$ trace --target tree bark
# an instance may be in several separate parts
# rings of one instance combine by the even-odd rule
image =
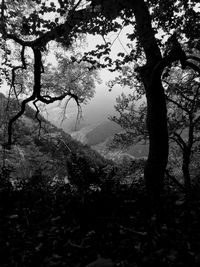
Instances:
[[[148,71],[143,78],[145,86],[147,102],[147,127],[149,135],[149,153],[147,162],[145,168],[144,172],[144,176],[148,193],[154,203],[155,204],[159,204],[159,199],[163,189],[164,183],[164,179],[165,171],[168,159],[168,138],[167,115],[167,111],[165,99],[164,89],[162,85],[160,76],[153,72],[150,66]]]
[[[183,153],[182,170],[184,179],[184,183],[185,191],[188,192],[190,191],[191,187],[191,183],[189,167],[190,163],[191,149],[187,147],[187,148],[184,149]]]
[[[140,0],[133,1],[133,9],[136,21],[136,27],[140,42],[144,50],[146,57],[146,65],[141,68],[141,75],[142,81],[145,87],[147,102],[147,127],[149,134],[149,153],[148,158],[144,172],[144,176],[146,184],[147,191],[153,202],[158,204],[160,195],[163,188],[165,171],[168,159],[168,140],[167,117],[167,113],[164,89],[161,82],[161,78],[162,72],[158,67],[162,59],[161,53],[155,38],[155,33],[152,27],[151,22],[150,14],[145,2]]]

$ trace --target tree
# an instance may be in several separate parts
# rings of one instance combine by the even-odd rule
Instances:
[[[179,66],[175,65],[169,72],[163,74],[168,76],[163,79],[163,81],[167,103],[167,108],[169,137],[172,148],[175,142],[181,150],[182,160],[182,171],[183,173],[185,190],[189,192],[191,187],[190,170],[190,163],[192,157],[198,149],[200,138],[199,132],[200,126],[200,108],[199,104],[200,88],[199,77],[193,70],[181,70]],[[120,125],[125,131],[114,136],[113,142],[112,146],[125,147],[137,142],[148,139],[148,137],[145,125],[146,107],[146,103],[137,106],[135,102],[138,98],[130,94],[126,96],[123,94],[116,99],[115,111],[116,110],[120,116],[112,116],[110,119]]]
[[[71,65],[76,68],[75,72],[79,72],[79,83],[74,81],[70,84],[71,88],[57,88],[52,95],[44,89],[42,82],[43,74],[45,70],[44,65],[44,61],[42,57],[47,52],[47,46],[51,41],[55,40],[67,49],[70,48],[72,43],[76,40],[80,33],[76,26],[84,21],[84,18],[90,19],[90,13],[86,10],[78,10],[80,5],[84,4],[84,1],[68,1],[70,2],[59,1],[57,8],[53,2],[48,4],[42,1],[20,1],[16,4],[11,1],[2,1],[1,8],[1,34],[4,41],[1,46],[2,50],[2,56],[4,59],[2,71],[10,86],[10,91],[13,91],[16,96],[23,93],[22,85],[16,93],[16,84],[19,84],[18,80],[22,77],[27,77],[27,70],[32,69],[33,73],[31,82],[32,86],[27,97],[21,102],[21,107],[18,113],[9,120],[8,127],[8,145],[10,146],[12,142],[12,127],[16,120],[24,113],[27,103],[39,101],[46,104],[52,103],[55,101],[64,99],[67,96],[74,99],[78,105],[85,100],[85,96],[92,97],[93,91],[89,92],[94,83],[93,78],[96,78],[96,71],[91,71],[89,75],[89,65],[83,62],[79,64],[75,62],[77,58],[71,58]],[[63,65],[62,71],[69,62],[60,59],[60,66]],[[13,47],[18,48],[17,62],[16,57],[13,51]],[[51,13],[50,20],[44,17]],[[31,52],[33,61],[29,60]],[[70,75],[68,67],[68,79],[72,72],[72,68]],[[11,73],[11,77],[9,77],[9,70]],[[76,93],[74,88],[76,82]],[[47,81],[47,76],[43,78]],[[84,88],[84,92],[79,92]],[[88,68],[85,72],[82,70]],[[61,20],[65,22],[63,24]]]
[[[184,180],[185,190],[189,192],[191,187],[190,168],[190,164],[192,156],[195,152],[200,139],[199,131],[200,127],[200,104],[199,100],[200,94],[200,90],[199,77],[192,71],[181,71],[176,68],[173,75],[166,81],[167,86],[166,95],[167,100],[168,104],[168,118],[170,139],[178,145],[181,150],[182,156],[182,169]]]
[[[21,46],[21,65],[17,68],[22,70],[26,68],[25,52],[28,46],[32,51],[34,58],[34,83],[31,95],[22,102],[21,110],[9,124],[9,132],[14,121],[22,115],[28,102],[38,100],[47,104],[60,99],[64,98],[66,94],[54,97],[47,97],[42,95],[41,90],[42,54],[49,42],[55,40],[68,47],[80,32],[98,34],[105,36],[107,33],[120,27],[118,22],[113,23],[115,18],[120,17],[125,25],[133,25],[133,30],[129,37],[131,41],[135,40],[136,44],[136,48],[128,57],[124,56],[124,62],[131,61],[136,57],[141,63],[141,57],[145,58],[143,65],[137,68],[141,80],[144,86],[147,102],[147,127],[149,135],[149,154],[144,173],[147,187],[150,195],[157,202],[162,190],[164,173],[167,162],[168,154],[168,139],[165,94],[161,79],[162,73],[166,66],[170,66],[175,61],[181,61],[183,67],[189,66],[193,68],[197,68],[195,63],[199,59],[186,55],[179,42],[178,37],[183,40],[183,37],[195,41],[199,35],[199,25],[198,12],[193,9],[197,1],[187,1],[179,0],[175,6],[174,1],[154,0],[149,1],[139,0],[132,1],[124,0],[111,1],[107,0],[79,1],[59,1],[59,7],[58,9],[52,1],[49,5],[39,0],[31,1],[18,1],[16,5],[11,1],[3,0],[1,7],[1,30],[2,36],[5,41],[12,40],[16,43]],[[180,27],[180,35],[174,33],[164,44],[159,41],[162,40],[155,35],[158,30],[162,30],[164,34],[170,36],[170,32]],[[100,57],[109,53],[109,44],[105,44],[105,46],[99,47],[97,52],[93,51],[91,55]],[[52,21],[41,16],[50,13],[57,14]],[[116,60],[116,69],[120,69],[120,65],[122,61]],[[28,14],[24,14],[25,6],[29,5]],[[191,42],[189,49],[193,48],[197,42]],[[93,63],[98,62],[91,59],[91,57],[86,58]],[[108,56],[108,65],[111,64]],[[95,66],[102,66],[102,64],[96,64]],[[193,32],[189,28],[192,25]],[[84,4],[89,5],[84,8]]]
[[[66,92],[76,95],[80,103],[85,103],[93,97],[95,92],[95,82],[101,83],[97,70],[89,70],[90,65],[85,62],[80,62],[80,63],[76,61],[74,62],[69,58],[65,56],[65,58],[61,53],[58,60],[58,66],[54,67],[52,65],[48,65],[46,68],[47,71],[44,74],[42,78],[42,89],[44,94],[54,93],[56,95],[61,95]],[[78,58],[78,55],[75,56]]]
[[[115,110],[117,111],[118,115],[116,115],[109,117],[110,120],[120,125],[124,131],[119,133],[115,134],[110,146],[115,148],[116,147],[125,148],[133,144],[137,143],[141,141],[146,141],[148,138],[148,133],[146,127],[146,115],[147,111],[146,109],[147,107],[145,102],[139,105],[137,102],[139,100],[134,94],[130,94],[126,95],[123,92],[121,95],[116,98]]]
[[[131,53],[129,57],[124,57],[125,62],[137,59],[141,62],[141,57],[145,58],[145,62],[141,67],[137,67],[140,80],[144,86],[145,93],[147,101],[147,128],[149,135],[149,153],[147,162],[144,173],[147,188],[154,202],[157,203],[163,187],[163,179],[168,157],[168,142],[167,119],[167,113],[164,89],[161,81],[162,73],[167,66],[171,66],[172,62],[180,61],[183,68],[191,67],[199,70],[195,63],[200,61],[197,57],[186,56],[186,54],[178,40],[183,40],[184,35],[191,41],[198,37],[198,11],[194,11],[195,1],[178,1],[177,5],[174,5],[174,1],[167,2],[163,1],[122,1],[118,1],[119,6],[126,6],[126,10],[133,11],[132,15],[125,13],[125,20],[134,26],[133,31],[129,36],[130,40],[136,40],[136,49]],[[176,32],[165,42],[161,42],[161,38],[155,36],[158,30],[162,30],[163,34],[162,38],[166,35],[170,36],[170,32],[180,27],[179,36]],[[194,26],[194,30],[192,33],[189,29],[191,22]],[[187,48],[194,47],[194,43],[191,42]],[[118,60],[115,68],[120,69]],[[181,15],[179,12],[180,10],[184,11]],[[133,13],[135,19],[131,20]],[[151,13],[149,10],[151,7]]]

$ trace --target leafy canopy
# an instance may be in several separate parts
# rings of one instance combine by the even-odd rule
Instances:
[[[43,95],[42,86],[42,74],[45,70],[43,62],[43,57],[49,43],[53,40],[60,43],[67,49],[74,43],[79,35],[89,33],[102,35],[104,39],[109,32],[119,30],[128,25],[131,27],[131,32],[127,35],[132,43],[131,48],[131,52],[127,54],[121,53],[116,61],[112,62],[109,56],[111,44],[107,42],[96,50],[85,54],[84,60],[93,65],[93,68],[102,67],[109,67],[113,70],[121,70],[125,63],[137,61],[138,66],[143,66],[145,61],[154,60],[162,55],[169,54],[162,63],[161,70],[175,60],[181,58],[183,65],[186,64],[186,58],[184,52],[188,51],[192,53],[192,49],[199,49],[199,16],[198,1],[177,0],[175,4],[174,1],[154,0],[144,2],[123,0],[112,1],[104,0],[91,0],[93,1],[81,0],[77,1],[73,0],[44,1],[40,0],[19,0],[14,2],[10,0],[2,0],[1,7],[1,25],[0,30],[2,38],[1,49],[2,56],[4,59],[2,72],[7,75],[10,67],[12,74],[10,89],[15,90],[15,82],[16,72],[23,74],[28,67],[28,49],[32,50],[34,62],[32,65],[33,71],[32,83],[33,87],[26,99],[24,99],[21,105],[21,110],[11,120],[8,127],[9,136],[11,135],[12,125],[24,112],[26,104],[32,101],[40,101],[47,104],[60,100],[67,96],[74,98],[74,94],[68,91],[63,94],[54,96],[50,95]],[[19,63],[17,66],[13,64],[14,59],[9,56],[13,53],[9,47],[10,42],[18,46],[19,50]],[[195,68],[197,59],[187,57],[187,65],[191,67]],[[105,55],[105,62],[100,64],[98,59]],[[178,29],[177,34],[173,36],[173,32]],[[150,18],[146,10],[148,7],[150,14]],[[7,143],[11,143],[10,137]],[[139,74],[137,78],[141,77]]]

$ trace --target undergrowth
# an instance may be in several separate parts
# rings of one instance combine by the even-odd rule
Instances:
[[[158,221],[155,215],[149,213],[150,208],[143,184],[136,183],[131,186],[122,185],[110,187],[108,191],[90,189],[83,193],[69,184],[56,185],[50,188],[29,186],[17,191],[8,187],[0,192],[0,266],[5,267],[18,266],[22,267],[37,266],[47,267],[51,266],[84,267],[98,258],[110,259],[114,266],[125,266],[129,267],[138,266],[200,266],[200,233],[199,229],[200,221],[200,201],[197,197],[187,200],[178,192],[167,187],[163,196],[162,218]]]

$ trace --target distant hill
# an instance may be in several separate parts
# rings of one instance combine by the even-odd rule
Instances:
[[[96,145],[103,142],[108,138],[113,135],[122,131],[122,129],[119,125],[114,122],[110,121],[106,121],[98,125],[86,134],[87,144],[91,146]]]
[[[83,127],[81,130],[70,133],[72,137],[81,142],[90,146],[97,151],[103,156],[111,159],[116,160],[116,158],[124,157],[124,153],[131,156],[135,158],[143,158],[147,157],[148,153],[148,144],[144,144],[143,142],[133,145],[122,151],[121,149],[110,150],[109,148],[109,144],[113,138],[114,134],[121,132],[123,129],[117,124],[111,121],[105,121],[105,122],[94,125]]]
[[[125,149],[115,148],[116,149],[111,149],[109,145],[113,137],[112,135],[111,137],[107,138],[104,142],[97,144],[91,147],[94,149],[106,158],[111,159],[115,162],[122,162],[124,159],[125,161],[128,159],[143,159],[147,158],[148,154],[148,144],[140,143],[133,145]]]

